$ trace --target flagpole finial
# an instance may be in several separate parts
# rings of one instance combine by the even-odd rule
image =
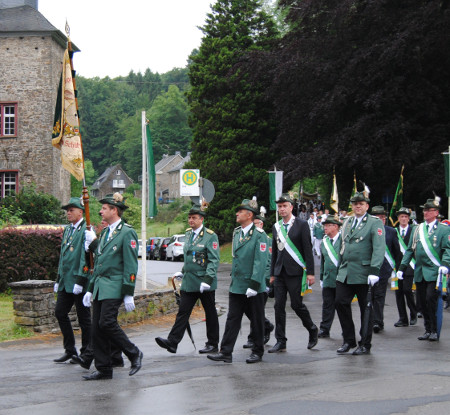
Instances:
[[[67,20],[66,18],[65,30],[67,37],[70,37],[70,27],[67,21]]]

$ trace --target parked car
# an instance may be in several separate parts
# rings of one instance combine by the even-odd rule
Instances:
[[[164,238],[158,237],[153,237],[147,240],[147,260],[150,260],[155,259],[154,256],[155,249],[159,240]]]
[[[167,259],[166,252],[167,247],[169,242],[171,238],[165,238],[163,239],[162,240],[159,249],[159,259],[161,260],[165,260]]]
[[[185,236],[184,234],[181,234],[177,235],[173,235],[168,243],[166,257],[167,255],[167,260],[171,259],[172,261],[181,260],[183,259],[183,251],[185,240]]]
[[[142,257],[143,248],[142,244],[142,240],[140,238],[138,241],[139,248],[138,246],[138,257]]]

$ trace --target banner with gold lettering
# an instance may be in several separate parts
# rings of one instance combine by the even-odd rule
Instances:
[[[79,128],[79,121],[71,67],[69,53],[66,49],[64,56],[64,60],[63,69],[58,92],[58,96],[55,111],[55,116],[52,135],[52,145],[61,150],[61,156],[62,166],[73,175],[76,179],[80,181],[84,178],[83,157],[81,138]]]

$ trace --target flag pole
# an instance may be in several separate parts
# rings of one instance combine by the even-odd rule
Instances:
[[[86,184],[84,170],[85,172],[84,155],[82,141],[81,132],[79,131],[80,144],[81,148],[82,160],[83,171],[82,186],[83,184],[82,196],[85,213],[86,225],[87,229],[91,229],[90,217],[89,200],[89,195]],[[78,101],[76,93],[77,89],[76,88],[75,72],[73,66],[73,62],[72,58],[73,54],[72,43],[70,39],[70,28],[66,20],[65,30],[67,35],[68,47],[69,56],[73,87],[75,94],[75,102],[77,114],[79,113]],[[93,255],[90,251],[90,269],[93,270]],[[78,123],[80,123],[78,115]]]
[[[146,112],[142,110],[142,117],[141,121],[142,129],[142,190],[141,197],[142,195],[141,223],[142,252],[141,259],[142,283],[141,287],[143,291],[147,289],[146,278],[146,256],[147,250],[146,227],[146,213],[147,191],[147,148],[146,125]]]
[[[278,206],[276,206],[276,222],[280,221],[279,220],[278,211]],[[275,180],[275,184],[276,182],[276,167],[274,164]]]

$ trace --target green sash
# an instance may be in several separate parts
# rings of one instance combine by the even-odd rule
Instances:
[[[339,264],[339,257],[332,244],[330,239],[327,235],[323,240],[324,246],[330,258],[330,259],[336,268],[338,268]]]
[[[404,240],[401,236],[398,228],[396,228],[397,233],[400,246],[400,249],[403,255],[404,255],[405,251],[406,253],[407,247],[405,243]],[[416,262],[414,258],[412,258],[409,264],[413,270],[415,267]]]

